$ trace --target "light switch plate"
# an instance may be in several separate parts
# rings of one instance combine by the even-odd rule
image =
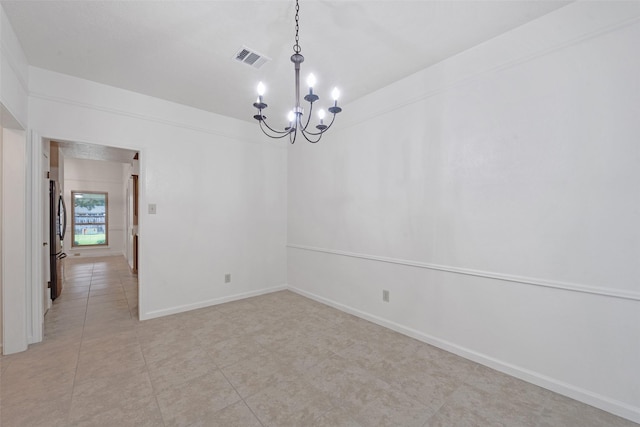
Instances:
[[[149,204],[148,207],[148,213],[151,214],[156,214],[157,211],[156,204]]]

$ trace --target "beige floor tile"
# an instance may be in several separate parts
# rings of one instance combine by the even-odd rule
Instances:
[[[240,400],[212,414],[202,418],[192,424],[191,427],[263,427],[263,425],[255,416],[244,402],[245,401]]]
[[[109,427],[113,426],[124,427],[156,427],[164,425],[160,411],[156,401],[155,396],[150,396],[137,400],[127,400],[118,404],[118,405],[97,414],[85,413],[79,411],[74,414],[75,418],[70,419],[69,424],[74,427]]]
[[[2,426],[13,427],[31,426],[46,427],[69,427],[69,411],[71,400],[71,392],[64,394],[55,395],[52,393],[45,399],[40,400],[32,399],[28,401],[20,403],[8,403],[3,398],[1,413],[2,417],[0,420]]]
[[[67,273],[63,274],[63,287],[74,286],[88,286],[90,285],[92,273],[90,272],[84,272],[71,275]]]
[[[7,360],[7,358],[0,354],[0,378],[3,373],[4,373],[5,369],[9,366],[9,360]]]
[[[63,290],[63,292],[60,296],[56,301],[63,302],[79,299],[84,299],[88,298],[89,292],[90,292],[88,288],[74,288],[70,287]]]
[[[261,421],[264,425],[273,426],[284,426],[289,425],[310,426],[325,413],[333,409],[329,396],[305,381],[296,380],[294,381],[282,381],[255,394],[245,400],[247,404]]]
[[[540,427],[568,427],[572,426],[591,427],[598,427],[602,426],[613,427],[628,427],[639,426],[637,424],[593,407],[560,395],[552,393],[541,413],[538,425]]]
[[[99,312],[87,312],[85,323],[85,327],[90,329],[94,327],[100,328],[107,324],[121,322],[129,322],[134,320],[128,307],[124,305],[124,307],[115,308],[110,310],[106,310]]]
[[[362,425],[393,425],[422,426],[428,417],[435,413],[435,409],[426,407],[400,391],[395,389],[385,382],[375,377],[352,362],[335,355],[312,369],[304,376],[312,383],[330,396],[334,406],[343,408],[349,416]]]
[[[164,392],[157,394],[158,403],[166,426],[183,426],[203,422],[213,417],[216,412],[240,400],[240,397],[221,373],[217,371],[212,373],[175,386]]]
[[[341,408],[334,408],[329,411],[315,418],[309,425],[315,427],[365,427],[354,420],[347,412],[347,411]]]
[[[56,299],[51,308],[45,313],[45,323],[50,323],[56,320],[62,320],[70,318],[83,317],[86,312],[87,301],[82,299],[65,301],[61,301],[60,299]]]
[[[65,346],[73,346],[80,343],[82,337],[84,326],[84,322],[79,322],[75,324],[58,325],[57,327],[45,325],[44,334],[44,340],[55,342]]]
[[[140,372],[145,370],[146,366],[142,352],[138,344],[134,344],[100,352],[92,351],[81,351],[75,378],[76,384],[80,384],[102,378],[108,378],[132,371]]]
[[[126,296],[125,292],[122,286],[118,284],[117,286],[112,286],[104,287],[100,288],[92,286],[89,295],[90,299],[92,297],[104,295],[114,295]]]
[[[193,334],[204,344],[213,344],[250,333],[240,325],[222,319],[209,319],[199,324],[195,325],[192,330]]]
[[[264,348],[270,351],[274,351],[286,345],[292,341],[303,337],[303,335],[292,329],[289,325],[267,324],[259,331],[248,334],[248,335]]]
[[[73,372],[58,372],[52,370],[48,376],[42,378],[38,377],[24,378],[20,381],[6,380],[2,380],[0,398],[1,396],[3,408],[8,408],[16,406],[21,407],[26,406],[35,401],[46,401],[50,399],[54,396],[63,396],[71,394],[73,387]]]
[[[462,381],[437,371],[431,370],[422,370],[414,364],[410,363],[403,363],[407,360],[400,361],[390,360],[384,360],[379,362],[368,370],[371,374],[381,379],[403,393],[435,411],[448,399],[450,395],[462,385]]]
[[[85,325],[83,333],[83,339],[90,339],[108,335],[133,330],[136,328],[139,321],[138,321],[130,317],[106,322],[96,322],[93,324],[89,324]]]
[[[86,419],[98,414],[115,409],[127,403],[153,397],[153,391],[148,374],[145,369],[133,372],[128,372],[97,379],[90,379],[74,386],[69,419],[76,420]]]
[[[279,356],[281,361],[295,370],[302,373],[334,355],[329,348],[325,347],[320,343],[316,342],[312,339],[300,338],[299,340],[295,340],[288,343],[275,351],[273,352]]]
[[[137,334],[135,330],[127,330],[124,331],[105,336],[89,339],[84,339],[81,344],[80,351],[81,355],[89,353],[102,353],[110,356],[113,353],[118,351],[124,347],[129,347],[139,345]]]
[[[266,351],[260,351],[239,362],[221,369],[224,374],[242,397],[245,398],[261,391],[282,381],[294,380],[301,375],[291,367],[283,363],[277,355]]]
[[[153,335],[147,336],[143,336],[139,335],[139,340],[147,364],[157,363],[161,361],[179,356],[187,350],[201,350],[200,343],[198,339],[187,334],[183,334],[178,330],[173,330],[169,329]]]
[[[539,412],[555,394],[550,391],[502,373],[480,365],[475,365],[468,377],[465,380],[465,384],[488,393],[496,400],[505,400],[532,411]]]
[[[3,360],[8,364],[5,369],[3,379],[6,380],[14,378],[19,381],[20,378],[38,378],[49,373],[53,367],[57,367],[56,371],[75,371],[77,364],[80,341],[70,343],[69,341],[57,342],[56,340],[52,340],[47,343],[41,343],[31,352],[25,352],[8,355],[3,356]]]
[[[238,362],[264,349],[250,336],[241,336],[218,342],[209,343],[203,346],[207,351],[212,360],[218,367],[222,368]]]
[[[155,393],[161,393],[170,390],[174,387],[195,379],[212,373],[217,372],[217,367],[206,353],[202,349],[186,349],[170,358],[166,358],[153,362],[147,362],[147,366]]]
[[[121,287],[122,285],[120,278],[117,275],[113,276],[95,276],[95,274],[91,280],[91,285],[92,289],[102,289],[112,287]]]
[[[62,292],[54,302],[54,304],[64,300],[67,296],[67,293],[74,293],[90,291],[90,283],[74,284],[69,284],[65,283],[63,287]]]
[[[123,292],[119,292],[115,294],[110,294],[95,296],[90,297],[88,302],[89,306],[97,304],[109,303],[113,303],[116,301],[125,301],[126,303],[126,298]]]
[[[463,425],[491,425],[522,426],[537,426],[542,407],[533,408],[531,404],[521,404],[510,400],[508,396],[497,395],[492,392],[484,390],[465,384],[456,390],[435,415],[429,419],[429,425],[438,426]]]
[[[286,290],[143,322],[137,320],[138,289],[136,275],[132,275],[123,257],[66,259],[64,291],[45,316],[44,343],[33,345],[24,353],[0,357],[0,418],[3,426],[163,426],[174,425],[242,427],[261,426],[439,426],[607,426],[617,427],[637,425],[623,419],[492,370]]]

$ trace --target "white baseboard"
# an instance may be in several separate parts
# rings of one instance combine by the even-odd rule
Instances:
[[[71,250],[67,252],[67,259],[74,259],[94,257],[124,256],[124,253],[122,251],[112,250],[104,250],[93,248],[89,250]]]
[[[141,321],[170,315],[212,306],[266,294],[289,289],[286,285],[279,285],[273,287],[237,294],[227,296],[174,307],[160,310],[151,311],[144,313],[140,313],[139,317]]]
[[[450,352],[467,359],[520,379],[611,413],[640,424],[640,408],[610,398],[572,385],[524,368],[510,364],[447,341],[371,314],[320,296],[291,286],[286,287],[291,291],[342,311],[372,322],[418,340]]]

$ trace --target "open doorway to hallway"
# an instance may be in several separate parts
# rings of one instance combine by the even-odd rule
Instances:
[[[91,283],[69,275],[78,273],[78,265],[94,265],[94,259],[122,258],[131,276],[137,272],[137,179],[139,175],[138,152],[134,150],[75,142],[47,139],[43,139],[43,153],[50,154],[42,159],[50,159],[50,164],[43,165],[43,169],[50,171],[47,178],[56,185],[47,189],[56,188],[59,194],[49,200],[61,200],[60,206],[66,205],[66,215],[52,215],[43,215],[43,229],[67,230],[63,233],[42,233],[50,238],[49,247],[57,249],[63,256],[52,257],[52,265],[44,271],[44,300],[48,302],[43,309],[44,314],[56,299],[66,301],[77,296],[87,297]],[[134,316],[137,320],[137,284],[136,280],[136,300]],[[102,203],[90,203],[98,194]],[[59,210],[57,204],[50,207],[50,211]],[[96,287],[94,292],[101,293]]]
[[[138,320],[138,288],[137,275],[132,272],[125,258],[121,256],[73,258],[65,261],[65,291],[55,301],[45,317],[44,328],[44,341],[66,342],[70,345],[78,344],[82,341],[87,341],[95,337],[114,332],[132,330]]]

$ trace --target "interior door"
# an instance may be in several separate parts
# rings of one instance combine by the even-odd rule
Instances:
[[[42,223],[43,227],[42,260],[43,282],[42,286],[43,290],[43,313],[46,313],[51,305],[51,301],[49,289],[49,285],[51,278],[50,257],[51,245],[54,243],[50,241],[50,181],[49,177],[50,173],[50,162],[48,144],[43,144],[43,154],[42,161],[43,179],[42,192],[43,202],[42,200],[43,212]]]

